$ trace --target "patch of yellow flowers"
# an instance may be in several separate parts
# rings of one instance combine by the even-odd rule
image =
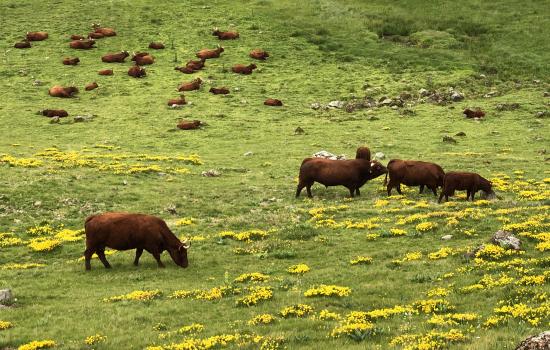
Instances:
[[[0,265],[0,269],[3,270],[9,270],[28,269],[33,268],[46,266],[45,264],[33,263],[21,263],[23,264],[17,263],[10,263],[6,264]]]
[[[244,231],[240,232],[228,231],[224,231],[219,233],[219,237],[224,238],[230,238],[239,241],[252,242],[250,241],[264,239],[269,237],[271,231],[260,230],[258,229],[254,229],[252,230]]]
[[[33,350],[49,348],[56,346],[56,345],[55,341],[51,340],[43,340],[41,341],[33,341],[29,343],[25,344],[22,345],[18,347],[18,350]]]
[[[37,252],[48,252],[53,250],[61,245],[61,241],[57,239],[43,238],[37,238],[33,239],[30,239],[32,240],[28,243],[28,247]]]
[[[373,262],[373,258],[372,257],[362,256],[358,256],[351,260],[350,259],[350,263],[351,265],[366,264],[370,264]]]
[[[3,330],[13,327],[13,324],[11,322],[5,321],[0,320],[0,330]]]
[[[99,334],[95,334],[97,335],[88,336],[84,341],[85,344],[89,345],[93,345],[106,341],[107,337],[106,336]]]
[[[265,282],[269,280],[269,276],[258,272],[254,272],[252,273],[248,273],[242,274],[235,279],[234,282],[236,282],[241,283],[250,281],[251,282]]]
[[[433,230],[436,228],[437,228],[438,224],[437,223],[429,222],[424,222],[417,224],[416,227],[415,227],[417,231],[421,232],[425,232]]]
[[[351,295],[351,288],[347,287],[340,286],[334,285],[326,285],[322,284],[317,287],[314,287],[304,292],[304,296],[308,297],[321,296],[332,296],[345,297]]]
[[[115,302],[127,300],[128,301],[149,301],[154,299],[160,296],[161,294],[160,290],[156,290],[146,291],[137,290],[127,294],[116,296],[111,297],[103,299],[104,302]]]
[[[273,292],[271,287],[262,287],[257,286],[248,288],[249,293],[241,298],[237,299],[236,304],[238,306],[251,306],[255,305],[259,302],[271,299],[273,296]]]
[[[294,305],[288,306],[284,308],[280,311],[280,315],[285,318],[292,317],[303,317],[313,311],[312,307],[306,304],[296,304]]]
[[[288,266],[287,272],[294,274],[303,274],[310,271],[310,269],[308,265],[304,264],[296,264],[298,265],[293,265],[289,267]]]
[[[264,325],[273,323],[276,319],[273,315],[269,314],[261,314],[254,317],[247,322],[248,325]]]

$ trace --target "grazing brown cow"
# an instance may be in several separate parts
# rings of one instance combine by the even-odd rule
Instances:
[[[207,59],[218,58],[223,51],[224,53],[224,48],[220,46],[218,48],[214,49],[203,49],[196,53],[196,55],[198,58],[206,60]]]
[[[111,69],[103,69],[97,72],[99,73],[97,74],[107,76],[113,75],[113,70]]]
[[[164,49],[165,47],[165,45],[163,43],[159,42],[151,42],[148,47],[152,49],[157,49],[155,50]]]
[[[359,188],[363,186],[367,181],[385,174],[387,170],[382,164],[377,161],[370,161],[366,159],[338,160],[334,160],[322,158],[305,158],[300,168],[299,181],[296,192],[296,197],[298,197],[305,186],[309,197],[312,197],[311,186],[316,182],[320,183],[326,186],[345,186],[350,192],[352,198],[355,194],[360,195]]]
[[[468,108],[463,111],[463,114],[468,118],[483,118],[485,115],[485,113],[480,109],[479,108],[474,110]]]
[[[469,172],[449,172],[445,174],[443,188],[438,201],[441,202],[442,198],[445,197],[445,201],[448,201],[448,197],[454,195],[455,190],[466,190],[467,194],[466,201],[471,197],[473,202],[476,191],[482,190],[487,195],[494,195],[494,191],[492,189],[492,183],[478,174]]]
[[[73,57],[75,58],[66,57],[68,58],[64,58],[62,62],[65,65],[77,65],[80,61],[78,57]]]
[[[81,35],[71,35],[70,39],[73,40],[81,40],[85,39],[85,37]]]
[[[154,59],[153,56],[146,52],[140,52],[134,54],[131,60],[135,61],[136,65],[149,65],[154,63]]]
[[[73,95],[79,92],[78,88],[74,87],[64,87],[57,85],[52,87],[51,87],[48,92],[50,96],[54,97],[58,97],[67,98],[73,97]]]
[[[22,49],[27,48],[31,48],[31,43],[28,41],[22,41],[14,44],[14,48]]]
[[[105,27],[101,27],[97,24],[93,24],[92,26],[94,30],[95,33],[101,33],[103,36],[108,37],[116,36],[116,33],[114,29],[113,28]]]
[[[197,72],[191,68],[185,67],[175,67],[174,69],[181,72],[182,73],[187,74],[191,74]]]
[[[86,39],[82,40],[77,40],[71,41],[69,46],[74,49],[90,49],[94,48],[95,42],[95,40],[91,39]]]
[[[199,78],[197,78],[191,81],[192,82],[183,83],[178,87],[178,91],[191,91],[200,89],[201,83],[202,85],[202,80]]]
[[[221,31],[217,28],[213,31],[212,35],[216,36],[221,40],[233,40],[239,38],[239,33],[237,32],[225,31]]]
[[[86,91],[90,91],[96,89],[98,86],[99,85],[95,82],[90,83],[86,84],[85,89]]]
[[[385,179],[384,184],[387,184],[387,190],[388,196],[391,195],[392,188],[396,188],[399,194],[402,194],[400,185],[404,184],[408,186],[420,186],[420,193],[422,193],[425,186],[432,190],[435,196],[437,193],[437,187],[443,187],[443,179],[445,174],[442,168],[438,165],[434,163],[419,161],[413,161],[396,159],[392,159],[387,165],[388,172]],[[389,174],[389,183],[387,183],[387,178]]]
[[[204,59],[197,60],[191,60],[186,63],[186,67],[195,70],[201,70],[205,65],[205,59]]]
[[[269,98],[264,101],[264,105],[271,106],[283,106],[283,102],[277,99]]]
[[[177,125],[178,128],[184,130],[191,130],[200,128],[201,124],[202,123],[198,120],[195,120],[191,121],[181,120]]]
[[[40,41],[44,40],[48,38],[48,34],[49,33],[40,31],[38,32],[27,32],[26,35],[26,39],[29,41]]]
[[[214,94],[229,94],[230,92],[228,88],[224,87],[219,88],[213,87],[208,91]]]
[[[43,116],[46,116],[51,118],[54,117],[66,117],[68,116],[68,112],[64,110],[55,110],[47,109],[40,112]]]
[[[93,39],[101,39],[105,37],[104,34],[103,34],[99,32],[91,32],[88,34],[88,38]]]
[[[105,256],[105,247],[120,250],[136,249],[136,254],[133,265],[137,266],[144,249],[153,255],[159,267],[165,267],[160,258],[163,251],[167,250],[175,263],[185,269],[188,265],[187,251],[190,246],[188,242],[181,242],[170,230],[165,222],[161,219],[151,215],[110,212],[88,217],[85,222],[86,248],[84,253],[86,270],[90,270],[92,254],[96,253],[106,269],[111,267]]]
[[[174,99],[169,99],[167,104],[169,105],[167,106],[179,105],[183,105],[187,104],[187,103],[183,94],[179,97]]]
[[[235,73],[247,75],[251,74],[253,70],[257,68],[258,67],[254,64],[246,65],[241,64],[237,64],[232,67],[232,71]]]
[[[261,49],[253,49],[249,54],[250,57],[255,59],[262,60],[266,60],[269,55],[267,52]]]
[[[111,63],[124,63],[125,60],[129,55],[128,51],[122,51],[118,53],[109,53],[101,57],[102,62]]]
[[[136,65],[137,66],[132,66],[128,71],[128,75],[133,77],[136,78],[140,78],[144,76],[146,76],[146,72],[144,68],[141,67]]]

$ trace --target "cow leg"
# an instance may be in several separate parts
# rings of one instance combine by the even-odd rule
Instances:
[[[397,191],[400,195],[402,195],[401,186],[400,186],[401,184],[400,183],[396,185],[398,186],[396,187]]]
[[[134,262],[135,267],[136,266],[138,266],[139,262],[139,260],[143,252],[143,248],[137,248],[136,250],[136,254]]]
[[[350,192],[350,197],[353,198],[354,196],[355,188],[351,187],[347,187]]]
[[[469,192],[471,192],[471,198],[472,202],[474,201],[474,197],[476,192],[475,189],[473,189]]]
[[[422,194],[424,190],[424,185],[420,185],[419,195],[420,194]]]
[[[91,248],[87,248],[84,253],[85,261],[85,266],[86,270],[91,270],[91,259],[95,249]]]
[[[358,196],[360,196],[360,192],[359,188],[356,188],[355,190],[355,194]]]
[[[431,187],[431,189],[435,196],[437,196],[437,186],[433,186],[435,187]]]
[[[307,184],[306,187],[308,197],[311,198],[313,197],[311,192],[311,188],[312,184]]]
[[[297,187],[296,194],[295,198],[296,197],[297,198],[299,197],[302,190],[305,186],[306,185],[304,185],[300,183],[299,183]]]
[[[111,268],[111,266],[107,260],[105,256],[104,248],[100,249],[96,249],[98,250],[96,252],[100,260],[107,269]]]
[[[160,255],[159,251],[154,251],[150,252],[154,257],[157,262],[158,266],[158,267],[162,268],[166,267],[165,266],[160,259]]]

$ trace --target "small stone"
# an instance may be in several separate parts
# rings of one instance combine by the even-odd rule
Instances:
[[[340,101],[336,100],[334,101],[330,101],[327,106],[331,108],[336,108],[340,109],[344,107],[345,103],[344,101]]]
[[[430,93],[427,89],[421,88],[418,92],[421,97],[425,97],[429,95],[430,95]]]
[[[50,119],[50,124],[60,123],[58,122],[60,122],[60,118],[57,116],[55,116]]]
[[[446,135],[444,136],[443,137],[443,142],[449,143],[456,144],[457,142],[453,137]]]
[[[542,118],[547,117],[550,113],[547,111],[538,111],[540,112],[536,112],[535,115],[536,118]]]
[[[459,136],[463,137],[466,136],[466,133],[461,131],[461,132],[456,133],[455,136]]]
[[[383,98],[379,100],[378,104],[382,106],[388,106],[392,104],[393,100],[389,98]]]
[[[246,152],[242,155],[246,157],[251,156],[254,154],[252,151],[247,151],[249,152]]]
[[[13,301],[13,295],[10,289],[1,289],[0,292],[0,305],[10,305]]]
[[[210,170],[202,172],[201,175],[205,177],[217,177],[221,175],[221,173],[213,169],[210,169]]]
[[[486,78],[486,75],[484,74],[479,74],[479,78],[483,78],[482,79]]]
[[[496,110],[501,111],[511,111],[520,108],[520,105],[517,103],[501,103],[496,106]]]
[[[304,129],[300,128],[302,127],[297,127],[294,132],[296,136],[297,135],[303,134],[305,133]]]
[[[41,201],[35,201],[33,204],[33,206],[38,207],[39,207],[43,204],[42,203]]]
[[[86,122],[91,120],[95,117],[92,115],[78,115],[73,118],[74,122]]]
[[[464,99],[464,95],[456,91],[453,91],[450,96],[451,100],[455,102],[456,102],[460,101]]]
[[[122,184],[126,186],[127,184],[128,186],[128,181],[127,180],[123,180]]]
[[[450,240],[453,236],[449,234],[450,235],[445,235],[440,238],[443,240]]]
[[[540,84],[541,81],[537,79],[535,79],[534,78],[533,83],[538,84]]]
[[[172,204],[169,204],[171,205],[167,205],[169,206],[165,208],[166,211],[173,215],[176,215],[177,214],[177,210],[176,205]]]
[[[376,152],[374,156],[376,159],[381,160],[385,159],[385,154],[382,152]]]
[[[34,80],[33,83],[34,86],[42,86],[43,84],[43,82],[39,80]]]
[[[402,92],[399,96],[400,99],[403,100],[407,100],[412,98],[412,97],[411,93],[407,92]]]
[[[320,103],[318,102],[314,102],[316,103],[312,103],[310,106],[312,109],[317,110],[321,108],[322,107]]]
[[[487,93],[482,97],[486,98],[489,98],[494,97],[498,95],[498,91],[492,91],[488,93]]]
[[[169,108],[174,109],[180,109],[184,107],[184,105],[177,104],[173,104],[169,106]]]
[[[515,350],[546,350],[550,349],[550,331],[546,331],[537,335],[528,337],[517,346]]]
[[[521,241],[511,233],[506,231],[500,230],[499,230],[492,236],[491,241],[491,242],[504,248],[516,250],[520,250],[521,248]]]

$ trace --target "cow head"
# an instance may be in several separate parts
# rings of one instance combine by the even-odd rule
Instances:
[[[371,157],[371,153],[368,147],[359,147],[356,152],[356,159],[365,159],[369,161],[370,161]]]
[[[172,249],[168,250],[173,260],[177,265],[183,267],[181,268],[186,268],[188,265],[187,250],[189,249],[190,245],[189,241],[184,241],[176,250]]]
[[[379,162],[373,159],[370,163],[369,179],[373,179],[378,177],[388,172],[387,168],[384,166]]]
[[[256,69],[257,68],[256,64],[251,64],[248,66],[252,69]]]

